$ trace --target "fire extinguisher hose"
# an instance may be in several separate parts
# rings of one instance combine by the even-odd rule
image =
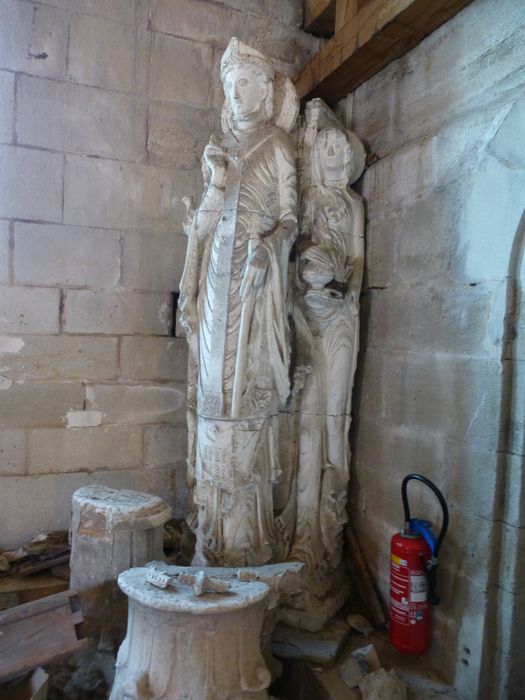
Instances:
[[[434,483],[424,476],[419,474],[409,474],[403,480],[401,488],[405,522],[405,527],[407,531],[417,529],[424,538],[428,541],[432,551],[432,558],[427,562],[425,562],[425,574],[428,584],[428,593],[427,598],[429,603],[433,605],[438,605],[440,601],[436,593],[437,579],[438,554],[446,534],[449,522],[449,516],[447,504],[441,492]],[[416,480],[421,482],[431,489],[439,501],[442,511],[442,523],[439,535],[435,543],[430,541],[425,535],[429,532],[430,524],[416,519],[411,519],[407,490],[408,482],[412,480]],[[430,533],[432,541],[435,537]],[[427,533],[423,532],[427,529]]]

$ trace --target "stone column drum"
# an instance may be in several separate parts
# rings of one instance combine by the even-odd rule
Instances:
[[[120,644],[125,624],[125,605],[123,613],[115,603],[116,579],[121,572],[132,567],[141,566],[152,560],[163,558],[163,525],[171,516],[171,509],[162,499],[149,494],[94,485],[81,488],[73,494],[72,519],[71,587],[80,592],[89,636],[99,636],[103,622],[106,633],[111,619],[121,628],[120,639],[115,640]]]
[[[120,588],[129,597],[129,609],[127,635],[118,653],[115,681],[109,700],[266,700],[271,677],[261,653],[261,631],[269,588],[265,583],[232,581],[228,593],[211,593],[195,596],[190,586],[176,582],[174,589],[159,589],[146,581],[147,568],[138,568],[122,573],[117,580]]]

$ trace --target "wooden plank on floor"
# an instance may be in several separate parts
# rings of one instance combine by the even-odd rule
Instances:
[[[385,67],[415,46],[425,37],[469,4],[473,0],[370,0],[361,6],[356,5],[357,11],[338,29],[334,35],[299,73],[294,81],[300,98],[304,100],[320,97],[331,106]],[[353,12],[350,3],[344,11]]]
[[[29,671],[63,656],[68,655],[85,647],[87,642],[82,636],[81,625],[83,618],[78,597],[73,591],[68,590],[45,598],[0,612],[0,681],[4,681]]]

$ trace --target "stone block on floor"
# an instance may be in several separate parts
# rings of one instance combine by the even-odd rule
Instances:
[[[275,629],[272,638],[272,653],[279,658],[304,660],[322,664],[330,664],[335,661],[337,655],[344,644],[350,630],[346,622],[334,618],[326,624],[324,628],[318,632],[311,632],[278,624]]]

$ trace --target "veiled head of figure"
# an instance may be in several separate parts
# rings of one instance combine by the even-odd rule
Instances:
[[[233,38],[230,43],[221,61],[221,78],[228,106],[233,120],[237,125],[259,123],[270,119],[273,112],[273,84],[275,73],[273,66],[262,54]]]
[[[313,157],[314,173],[314,180],[319,184],[327,185],[338,184],[345,187],[355,181],[363,172],[366,154],[363,146],[357,137],[352,132],[333,127],[327,127],[318,132],[315,140]]]
[[[315,158],[317,163],[319,175],[322,183],[344,181],[345,185],[348,183],[350,172],[352,168],[353,154],[350,144],[345,134],[342,130],[334,128],[325,128],[318,133],[315,142]]]

